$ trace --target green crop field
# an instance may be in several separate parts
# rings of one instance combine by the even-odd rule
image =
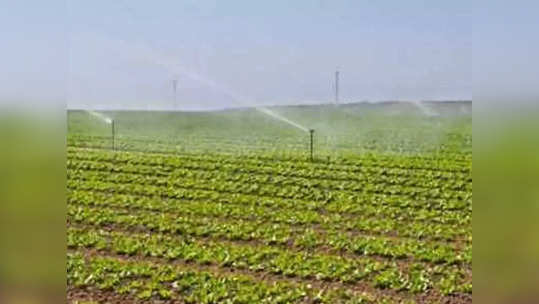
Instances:
[[[428,111],[410,103],[355,104],[335,106],[270,107],[272,115],[253,109],[199,112],[106,111],[102,113],[114,120],[114,144],[110,125],[85,111],[68,111],[67,158],[67,269],[68,301],[72,303],[361,303],[472,303],[472,131],[471,102],[427,104]],[[307,129],[314,129],[314,160],[310,160],[310,133],[278,118],[283,117]]]

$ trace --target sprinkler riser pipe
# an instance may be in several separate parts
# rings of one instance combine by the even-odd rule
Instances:
[[[313,141],[314,133],[314,129],[310,129],[309,131],[310,135],[310,159],[312,163],[314,161],[313,150]]]
[[[112,150],[115,150],[115,123],[113,119],[111,122],[112,139]]]

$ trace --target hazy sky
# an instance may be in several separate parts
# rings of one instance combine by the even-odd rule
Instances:
[[[177,101],[182,109],[210,108],[245,105],[326,102],[333,101],[333,82],[335,67],[341,70],[341,99],[345,101],[402,99],[470,99],[472,94],[472,7],[468,1],[438,1],[286,0],[259,1],[217,0],[152,1],[140,0],[71,0],[66,3],[34,1],[32,6],[24,0],[7,4],[8,8],[25,10],[26,17],[17,26],[32,28],[31,39],[26,40],[19,36],[11,38],[19,44],[7,51],[15,55],[23,52],[30,62],[37,49],[33,44],[44,44],[38,51],[51,59],[26,69],[26,73],[55,70],[54,63],[67,59],[66,65],[56,65],[56,70],[67,69],[67,106],[73,108],[167,108],[173,104],[172,79],[178,78]],[[62,72],[53,77],[28,79],[32,86],[45,92],[49,86],[62,82]],[[62,41],[62,35],[39,42],[41,26],[45,32],[63,32],[68,39]],[[10,14],[0,13],[4,25],[10,24]],[[12,76],[4,74],[0,80],[9,81]],[[12,96],[19,92],[11,86]],[[19,91],[26,86],[18,82]],[[62,19],[62,10],[67,18]]]
[[[67,64],[66,15],[66,2],[53,0],[49,1],[21,0],[0,0],[0,105],[26,103],[50,105],[52,103],[65,107],[66,68]]]

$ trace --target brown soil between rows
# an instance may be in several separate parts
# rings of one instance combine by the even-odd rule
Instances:
[[[68,304],[105,304],[103,303],[112,304],[139,304],[154,303],[158,304],[160,302],[152,301],[142,301],[136,298],[131,295],[126,295],[115,293],[111,291],[108,291],[90,288],[76,288],[68,286],[66,298]],[[162,301],[161,304],[173,304],[172,303],[176,304],[184,303],[181,301],[175,301],[177,302],[169,301],[166,302]]]

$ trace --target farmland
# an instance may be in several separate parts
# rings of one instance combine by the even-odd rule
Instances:
[[[380,105],[315,106],[274,108],[276,113],[315,130],[314,161],[309,160],[309,136],[303,131],[252,109],[192,113],[111,111],[103,113],[114,119],[117,128],[113,144],[110,126],[81,111],[69,111],[68,116],[67,159],[67,278],[68,301],[197,303],[471,303],[472,287],[472,164],[471,103],[449,103],[432,106],[439,114],[432,117],[407,104],[392,103]]]

